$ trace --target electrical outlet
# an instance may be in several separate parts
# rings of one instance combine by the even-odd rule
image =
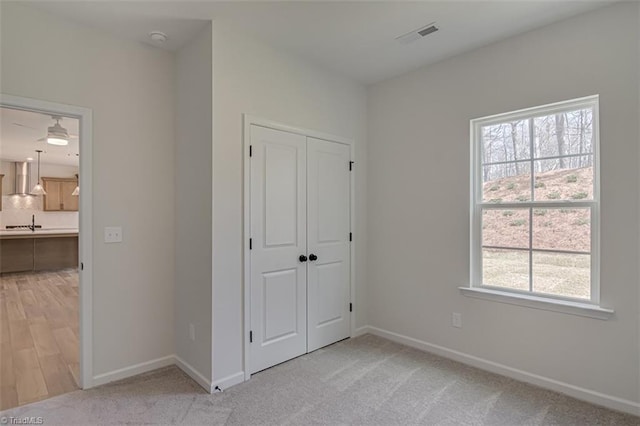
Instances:
[[[189,326],[189,338],[193,341],[195,341],[195,325],[192,323],[190,323]]]
[[[104,230],[104,242],[107,243],[118,243],[122,242],[122,227],[105,227]]]
[[[452,326],[456,328],[462,328],[462,317],[461,313],[452,312]]]

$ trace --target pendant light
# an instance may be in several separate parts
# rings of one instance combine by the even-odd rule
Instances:
[[[56,120],[55,126],[48,127],[47,138],[47,143],[54,145],[64,146],[68,145],[69,141],[69,135],[67,130],[60,125],[59,121],[63,118],[59,116],[52,116],[52,119]]]
[[[73,191],[71,195],[74,196],[79,196],[80,191],[79,186],[78,178],[78,174],[75,174],[77,182],[77,185]]]
[[[38,155],[38,178],[37,183],[34,187],[31,192],[31,195],[46,195],[46,192],[40,182],[40,155],[42,152],[42,150],[36,150],[36,151]]]

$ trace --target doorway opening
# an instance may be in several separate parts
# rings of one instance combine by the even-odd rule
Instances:
[[[81,158],[91,158],[81,152],[89,145],[90,111],[86,109],[2,95],[0,109],[0,187],[2,194],[0,209],[0,352],[1,363],[0,380],[0,409],[11,408],[90,386],[90,366],[87,361],[90,346],[90,275],[85,273],[90,253],[90,235],[88,203],[91,190],[88,167],[81,167]]]

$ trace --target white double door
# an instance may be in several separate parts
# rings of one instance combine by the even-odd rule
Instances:
[[[343,339],[350,336],[350,197],[349,146],[292,133],[251,125],[250,190],[250,235],[251,239],[250,262],[250,352],[249,372],[253,373]]]

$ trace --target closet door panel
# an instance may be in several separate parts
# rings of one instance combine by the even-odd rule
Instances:
[[[350,294],[350,173],[349,168],[350,148],[346,145],[307,137],[307,168],[308,178],[307,193],[308,217],[307,228],[309,261],[308,268],[308,346],[307,350],[311,351],[348,337],[350,333],[350,316],[349,312]]]
[[[306,210],[306,137],[253,125],[251,129],[251,142],[253,155],[251,159],[251,227],[252,249],[250,254],[251,286],[251,321],[252,341],[250,345],[250,372],[254,373],[307,352],[307,263],[300,261],[299,257],[307,253],[306,230],[307,223]]]

